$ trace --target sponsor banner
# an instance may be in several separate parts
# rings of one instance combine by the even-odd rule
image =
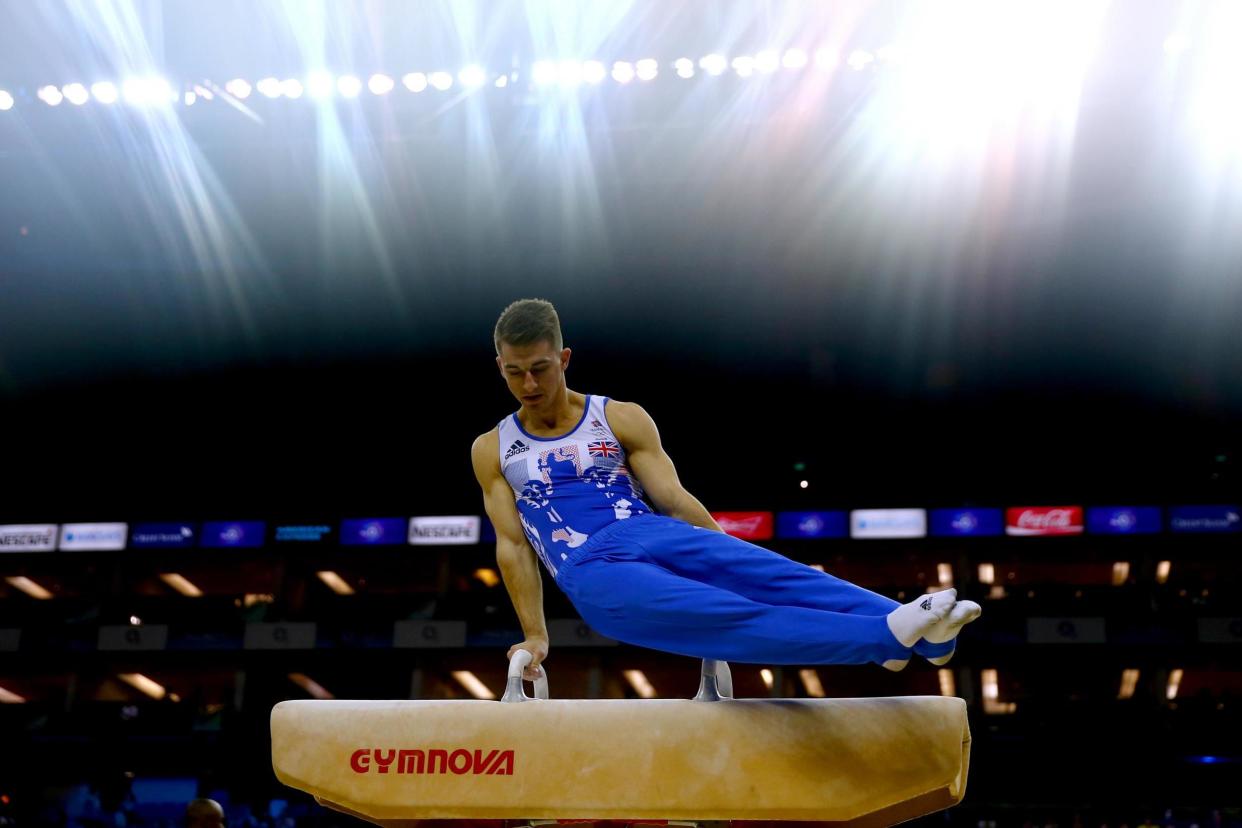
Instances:
[[[847,511],[797,511],[795,512],[781,512],[777,514],[776,529],[776,536],[783,539],[804,538],[844,538],[849,536],[849,524]]]
[[[0,552],[49,551],[55,551],[59,527],[55,524],[39,524],[37,525],[0,525]]]
[[[850,537],[861,539],[914,538],[925,537],[927,528],[927,514],[925,509],[868,509],[850,511]]]
[[[554,619],[547,622],[550,646],[555,647],[586,647],[619,646],[617,641],[599,634],[583,621],[576,619]]]
[[[1242,644],[1242,617],[1210,617],[1198,619],[1199,640],[1203,643],[1219,643]]]
[[[265,623],[253,622],[246,624],[243,642],[244,650],[255,650],[314,649],[316,644],[317,628],[315,623]]]
[[[1159,533],[1162,528],[1162,515],[1160,507],[1118,506],[1088,507],[1086,517],[1086,527],[1088,532],[1094,534],[1146,534]]]
[[[200,546],[210,548],[254,548],[264,546],[266,525],[264,521],[223,521],[203,523]]]
[[[59,549],[63,551],[115,551],[125,549],[128,531],[128,526],[124,523],[77,523],[61,525]]]
[[[393,646],[397,648],[460,648],[466,646],[467,626],[464,621],[444,621],[402,620],[394,623]]]
[[[1056,507],[1013,507],[1006,510],[1006,534],[1012,536],[1048,536],[1081,534],[1084,530],[1083,519],[1083,510],[1081,506],[1058,506]]]
[[[767,540],[772,538],[774,533],[774,513],[749,511],[744,512],[734,511],[727,512],[712,512],[711,515],[725,533],[746,540]]]
[[[408,543],[414,545],[455,545],[476,544],[480,541],[481,521],[480,516],[427,516],[410,518],[408,532]]]
[[[1027,633],[1028,642],[1034,644],[1101,644],[1106,643],[1105,619],[1101,617],[1076,617],[1066,618],[1044,617],[1028,618]]]
[[[340,545],[395,545],[407,543],[407,522],[405,518],[367,518],[365,519],[347,519],[342,521],[340,531]]]
[[[934,536],[998,536],[1004,533],[1004,519],[1002,511],[996,508],[943,508],[930,510],[930,533]]]
[[[322,543],[331,539],[332,528],[327,525],[277,525],[274,538],[276,542],[305,543]]]
[[[1169,508],[1169,529],[1174,532],[1191,533],[1236,533],[1242,531],[1242,512],[1237,505],[1188,505]]]
[[[162,549],[191,548],[196,544],[196,534],[193,525],[188,523],[145,523],[135,525],[130,532],[129,547],[133,549],[144,548]]]
[[[97,646],[99,651],[154,651],[167,649],[168,625],[144,625],[140,626],[120,625],[104,625],[99,628]]]

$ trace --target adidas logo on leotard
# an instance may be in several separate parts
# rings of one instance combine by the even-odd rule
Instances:
[[[529,446],[520,440],[516,440],[509,448],[504,456],[504,460],[508,460],[517,454],[529,451]]]
[[[920,603],[920,606],[923,610],[930,611],[932,604],[932,599],[929,597]]]

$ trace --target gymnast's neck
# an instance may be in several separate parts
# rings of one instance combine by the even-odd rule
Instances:
[[[563,386],[535,410],[524,406],[519,410],[517,416],[524,429],[535,436],[559,436],[567,433],[575,427],[581,419],[586,403],[586,396]]]

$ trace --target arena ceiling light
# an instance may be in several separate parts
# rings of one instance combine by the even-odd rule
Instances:
[[[679,78],[688,79],[693,77],[695,73],[695,66],[693,61],[688,58],[680,58],[674,61],[674,69]]]
[[[343,75],[337,78],[336,86],[338,91],[343,97],[351,99],[358,97],[362,89],[362,82],[358,77],[351,75]]]
[[[452,87],[453,81],[453,76],[449,72],[441,71],[430,73],[428,80],[431,87],[439,91],[446,91]]]
[[[1122,675],[1118,696],[1119,701],[1132,698],[1135,692],[1140,674],[1139,669],[1124,669]]]
[[[500,577],[496,571],[490,568],[479,568],[474,571],[473,577],[489,588],[493,588],[501,583]]]
[[[248,81],[240,78],[236,78],[229,81],[225,84],[225,90],[231,95],[238,100],[245,100],[251,95],[252,87]],[[99,92],[95,92],[97,99],[99,96]]]
[[[981,680],[983,695],[983,702],[984,712],[988,714],[1006,714],[1016,712],[1016,703],[1003,703],[999,701],[999,685],[998,672],[994,667],[981,670]]]
[[[1174,700],[1177,696],[1184,673],[1183,669],[1179,668],[1170,671],[1166,688],[1166,699],[1170,701]]]
[[[1171,561],[1167,560],[1162,560],[1158,562],[1155,575],[1157,584],[1164,584],[1168,581],[1171,571]]]
[[[28,700],[18,694],[11,691],[4,687],[0,687],[0,703],[11,704],[24,703]]]
[[[857,49],[851,52],[846,62],[849,67],[855,71],[861,71],[875,61],[875,55],[870,51],[861,49]]]
[[[631,669],[623,671],[623,676],[640,698],[647,699],[655,698],[657,694],[655,689],[643,672],[639,670]]]
[[[953,586],[953,569],[951,564],[947,563],[938,563],[937,568],[938,581],[941,587],[948,588]]]
[[[162,581],[171,588],[180,594],[186,597],[202,597],[203,593],[197,586],[179,573],[169,572],[158,575]]]
[[[938,677],[941,696],[950,697],[956,696],[956,691],[955,680],[952,669],[944,668],[938,670]]]
[[[613,80],[623,85],[631,82],[635,76],[635,69],[633,64],[627,61],[616,61],[613,66],[611,72],[611,76]]]
[[[158,700],[164,699],[168,694],[165,687],[152,679],[140,673],[122,673],[117,676],[120,680],[153,699]]]
[[[291,78],[281,81],[280,86],[281,94],[291,99],[297,99],[301,98],[304,92],[304,87],[300,80]]]
[[[635,74],[640,81],[650,81],[656,78],[658,74],[658,61],[648,58],[639,60],[635,64]]]
[[[78,83],[71,83],[64,86],[61,91],[65,99],[75,106],[81,106],[88,102],[90,98],[90,94],[85,85]]]
[[[411,72],[403,76],[402,81],[403,85],[412,93],[419,93],[428,88],[428,80],[426,74],[421,72]]]
[[[814,57],[815,68],[822,70],[832,70],[840,63],[840,56],[837,49],[829,47],[825,47],[816,50]]]
[[[339,595],[354,595],[355,591],[336,571],[326,570],[316,572],[318,578],[334,592]]]
[[[774,686],[774,674],[772,670],[768,668],[762,668],[760,671],[760,677],[766,689],[772,690]]]
[[[127,103],[133,106],[153,106],[166,105],[179,99],[179,95],[173,92],[171,85],[167,80],[161,77],[140,77],[127,79],[122,85],[122,96]]]
[[[559,85],[565,88],[574,88],[581,85],[583,81],[583,67],[581,61],[571,60],[564,60],[557,63],[556,74],[556,80]]]
[[[35,581],[25,576],[8,576],[5,581],[11,586],[22,592],[28,596],[37,600],[49,600],[53,598],[53,594]]]
[[[714,76],[718,76],[724,73],[728,67],[728,62],[724,56],[716,53],[712,53],[701,58],[699,62],[699,67],[708,74]]]
[[[799,677],[806,691],[808,696],[815,698],[821,698],[825,697],[824,689],[818,673],[813,669],[803,669],[799,671]]]
[[[13,108],[15,102],[11,94],[5,90],[0,90],[0,111],[7,111]]]
[[[784,68],[794,70],[801,69],[807,66],[809,61],[807,53],[803,50],[798,48],[793,48],[785,51],[780,62]]]
[[[480,680],[471,671],[452,671],[453,678],[460,684],[475,698],[483,700],[493,700],[496,698],[494,693]]]
[[[48,85],[39,88],[36,93],[36,97],[49,106],[54,107],[58,106],[64,100],[64,96],[60,90],[56,86]]]
[[[768,74],[776,71],[780,65],[780,55],[774,50],[762,50],[755,55],[754,62],[755,69],[761,73]]]
[[[554,62],[546,60],[538,60],[532,66],[532,81],[537,86],[545,86],[555,83],[557,79],[557,67]]]
[[[395,85],[394,81],[390,76],[380,73],[376,73],[371,76],[368,81],[367,86],[370,92],[375,95],[380,96],[388,94],[394,89]]]
[[[331,97],[334,92],[335,85],[333,77],[329,74],[325,72],[314,72],[307,75],[306,86],[306,92],[311,98],[318,99],[325,99]]]
[[[273,99],[280,97],[282,90],[280,80],[274,77],[266,77],[259,80],[255,85],[256,90],[262,95],[268,98]]]
[[[582,68],[582,77],[584,82],[591,85],[597,85],[603,81],[608,75],[606,68],[602,62],[594,60],[584,61]]]
[[[472,64],[464,68],[459,72],[458,77],[459,82],[465,87],[470,88],[476,88],[482,86],[486,81],[487,76],[485,71],[481,66]]]
[[[335,698],[333,694],[327,690],[320,684],[305,674],[301,673],[291,673],[287,676],[292,682],[313,698],[320,700],[331,700]]]
[[[744,78],[750,77],[754,72],[754,57],[746,55],[741,55],[733,58],[730,65],[738,76]]]

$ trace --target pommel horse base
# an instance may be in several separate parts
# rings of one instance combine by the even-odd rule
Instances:
[[[799,822],[868,828],[891,825],[958,804],[965,791],[971,741],[964,702],[958,698],[912,697],[845,699],[732,699],[727,664],[705,660],[702,686],[695,700],[548,700],[546,676],[536,682],[536,700],[526,697],[520,676],[531,656],[519,650],[511,664],[503,701],[285,701],[274,707],[271,718],[273,768],[282,783],[313,794],[321,804],[384,827],[461,828],[461,819],[495,828],[574,822],[688,824],[729,823],[735,828],[793,828]]]

